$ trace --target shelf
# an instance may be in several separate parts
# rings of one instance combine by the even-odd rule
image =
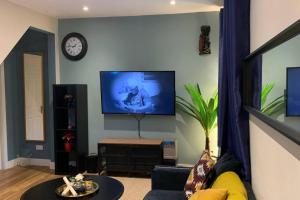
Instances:
[[[159,165],[162,164],[163,156],[162,141],[157,143],[156,145],[151,145],[151,149],[148,144],[154,140],[144,140],[137,145],[138,140],[131,140],[109,139],[99,141],[98,145],[99,167],[98,171],[104,170],[114,172],[140,173],[150,174],[152,171],[155,165]]]
[[[73,150],[74,151],[67,152],[63,150],[56,150],[55,153],[60,153],[73,154],[77,154],[77,151]]]
[[[109,157],[116,158],[123,157],[123,158],[127,155],[125,154],[103,154],[104,157],[108,158]]]
[[[160,156],[158,155],[133,155],[130,157],[135,158],[149,159],[153,158],[151,159],[160,159]]]
[[[55,166],[55,174],[70,174],[77,173],[84,169],[84,158],[88,153],[88,124],[87,101],[87,85],[53,85],[53,95],[54,129]],[[65,141],[61,139],[68,131],[74,136],[72,148],[70,152],[65,151],[64,145]],[[67,102],[65,98],[67,94],[68,95],[72,97],[72,101]],[[77,107],[78,104],[81,107]]]
[[[55,109],[74,109],[77,107],[74,105],[72,106],[56,106]]]
[[[60,129],[55,129],[55,131],[72,131],[74,132],[78,129],[64,129],[58,128]]]

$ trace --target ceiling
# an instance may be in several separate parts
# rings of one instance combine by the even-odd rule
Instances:
[[[7,0],[13,3],[26,7],[37,12],[42,13],[46,15],[58,18],[71,18],[94,17],[123,16],[151,15],[160,14],[191,13],[192,12],[219,11],[222,0],[176,0],[176,5],[171,5],[170,2],[172,0]],[[90,9],[87,11],[83,11],[83,6],[86,6]]]

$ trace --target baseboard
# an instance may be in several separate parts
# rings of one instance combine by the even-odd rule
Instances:
[[[5,163],[4,169],[7,169],[17,166],[19,162],[19,160],[17,157],[16,159],[10,160]]]
[[[11,160],[7,162],[7,167],[6,165],[5,169],[11,168],[17,166],[30,166],[28,165],[35,166],[45,166],[50,168],[51,169],[55,169],[55,163],[48,159],[29,158],[25,158],[22,157],[18,158]]]
[[[50,167],[50,162],[52,162],[48,159],[43,159],[29,158],[28,161],[29,162],[28,165],[39,166],[45,166]]]

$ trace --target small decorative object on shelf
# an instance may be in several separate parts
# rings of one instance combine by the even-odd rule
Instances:
[[[74,138],[74,137],[71,131],[67,131],[63,137],[61,138],[63,139],[65,143],[64,144],[64,148],[66,152],[70,152],[72,151],[72,147],[73,145],[72,141]]]
[[[62,197],[73,198],[78,198],[82,197],[87,196],[94,193],[99,190],[99,185],[91,180],[84,180],[85,178],[82,174],[78,174],[78,175],[70,177],[71,178],[63,177],[65,184],[57,188],[55,192],[56,192],[56,194]]]
[[[71,130],[75,128],[75,125],[70,123],[69,121],[68,130]]]
[[[70,107],[73,105],[74,98],[73,97],[71,94],[66,94],[65,96],[64,94],[64,99],[67,106]]]
[[[211,54],[210,43],[209,35],[210,31],[210,26],[204,25],[206,26],[201,26],[201,34],[199,40],[199,55],[210,54]]]

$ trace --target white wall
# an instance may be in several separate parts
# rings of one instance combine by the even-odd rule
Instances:
[[[272,38],[287,27],[299,19],[300,13],[300,0],[251,0],[251,51],[253,51]]]
[[[252,170],[252,186],[258,200],[286,200],[299,199],[299,194],[298,194],[300,182],[300,147],[295,143],[284,136],[280,133],[253,116],[250,114],[250,131],[251,135],[250,146]]]
[[[25,32],[30,26],[43,30],[50,32],[55,34],[56,42],[56,73],[57,81],[59,81],[59,61],[58,57],[59,53],[58,48],[58,40],[57,36],[58,30],[58,20],[35,12],[23,7],[18,6],[9,2],[2,0],[0,0],[0,64],[4,61],[6,57],[16,44]]]
[[[294,156],[296,155],[300,155],[300,147],[293,142],[281,135],[280,133],[254,117],[250,115],[250,145],[251,151],[252,179],[253,189],[258,200],[267,200],[298,199],[299,197],[298,193],[300,182],[300,156]],[[253,51],[269,40],[280,32],[299,19],[300,15],[300,0],[288,0],[284,1],[280,0],[251,0],[251,51]]]

